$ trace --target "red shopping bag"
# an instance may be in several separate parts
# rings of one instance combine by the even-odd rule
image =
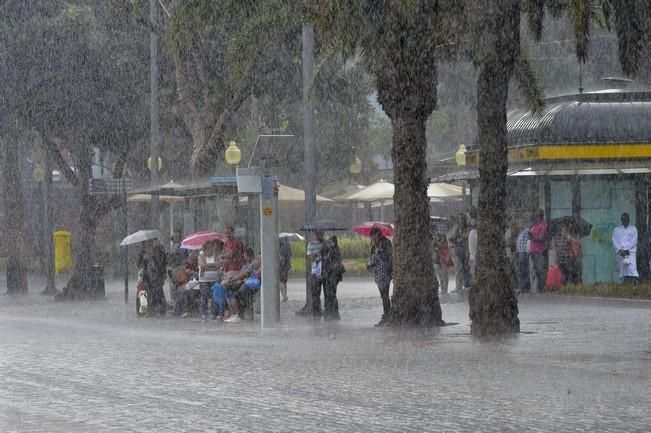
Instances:
[[[559,290],[562,286],[562,276],[560,268],[556,267],[549,267],[547,274],[546,282],[545,286],[547,290]]]

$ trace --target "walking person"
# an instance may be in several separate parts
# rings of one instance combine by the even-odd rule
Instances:
[[[322,252],[323,256],[324,276],[323,280],[324,302],[324,320],[340,320],[340,316],[338,308],[338,301],[336,295],[338,283],[342,281],[345,270],[342,259],[341,251],[338,245],[338,241],[336,236],[332,236],[325,243]]]
[[[633,284],[637,284],[639,276],[636,263],[636,257],[638,237],[637,230],[635,226],[630,225],[630,218],[628,213],[621,214],[621,225],[616,227],[613,231],[612,237],[612,241],[616,256],[620,279],[626,283]]]
[[[533,224],[529,232],[529,237],[530,241],[529,252],[533,263],[536,276],[536,288],[539,293],[543,293],[545,289],[547,269],[547,263],[546,256],[548,244],[547,240],[549,229],[547,222],[545,220],[545,214],[543,210],[538,210],[534,213]]]
[[[279,288],[283,303],[288,301],[287,290],[288,274],[291,267],[291,262],[292,254],[291,247],[289,241],[287,237],[280,238],[279,253],[279,257],[280,261],[279,266]]]
[[[167,259],[165,250],[158,240],[154,239],[145,242],[137,261],[137,266],[143,270],[143,282],[147,296],[149,316],[155,312],[165,316],[168,308],[163,288],[165,278],[167,271]]]
[[[390,284],[392,277],[393,251],[391,241],[383,235],[381,229],[375,227],[370,231],[371,243],[371,247],[370,256],[367,265],[367,269],[374,273],[374,278],[379,290],[382,299],[383,307],[383,314],[380,321],[375,326],[383,326],[391,323],[391,305],[389,295]]]

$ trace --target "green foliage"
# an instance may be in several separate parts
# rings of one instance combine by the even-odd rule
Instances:
[[[142,136],[146,110],[144,98],[146,71],[144,44],[113,21],[103,8],[79,2],[51,1],[47,10],[34,9],[32,15],[9,10],[5,13],[16,13],[13,26],[7,29],[5,51],[10,67],[5,70],[6,75],[20,79],[11,80],[16,86],[3,86],[3,99],[10,102],[10,107],[24,125],[48,137],[58,136],[67,142],[65,146],[82,153],[90,146],[96,146],[121,154],[128,152],[131,144]]]
[[[355,259],[344,259],[343,261],[346,272],[343,278],[354,276],[368,276],[370,275],[366,268],[367,258],[357,258]],[[292,258],[292,267],[290,271],[291,276],[295,278],[304,277],[306,270],[306,260],[303,258]]]
[[[338,238],[338,244],[342,253],[343,260],[352,259],[364,259],[368,258],[371,244],[369,238],[353,236],[355,237],[342,237]],[[306,253],[306,246],[304,241],[290,242],[292,253],[292,260],[304,257]]]
[[[367,259],[370,252],[371,243],[370,242],[370,238],[362,237],[353,237],[349,238],[341,238],[337,240],[342,253],[343,260],[350,259]]]

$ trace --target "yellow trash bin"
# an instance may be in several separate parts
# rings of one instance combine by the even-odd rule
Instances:
[[[71,245],[70,239],[72,234],[69,231],[61,230],[53,233],[54,240],[55,258],[55,273],[58,274],[61,272],[71,270],[72,266]]]

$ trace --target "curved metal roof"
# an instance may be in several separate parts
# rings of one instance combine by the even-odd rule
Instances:
[[[509,113],[507,121],[509,147],[539,145],[633,143],[651,143],[651,92],[602,92],[570,95],[547,99],[545,108],[539,113],[535,114],[530,111],[517,110]]]

